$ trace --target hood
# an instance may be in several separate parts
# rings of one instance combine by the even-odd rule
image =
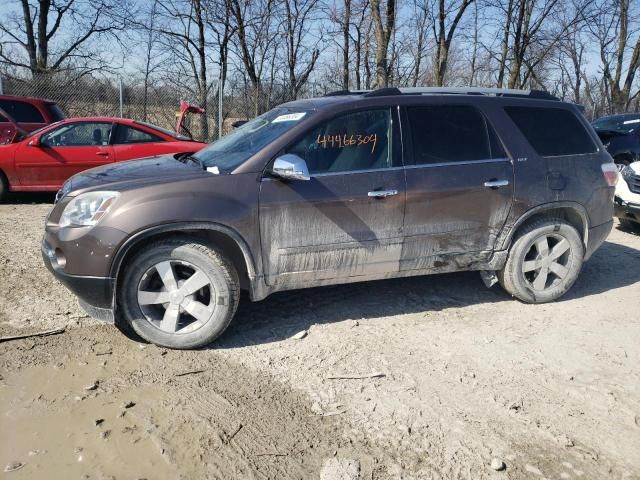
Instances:
[[[597,134],[603,143],[607,142],[613,138],[618,137],[623,137],[628,136],[628,134],[624,132],[620,132],[612,130],[600,129],[595,128],[595,130]]]
[[[205,176],[213,174],[203,170],[197,163],[179,161],[172,155],[166,155],[105,165],[84,171],[70,178],[64,185],[61,192],[63,196],[74,191],[98,187],[116,191],[122,191],[143,186]]]

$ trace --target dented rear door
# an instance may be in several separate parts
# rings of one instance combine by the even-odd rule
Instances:
[[[439,98],[421,100],[422,104],[406,107],[403,113],[403,135],[406,140],[408,164],[406,168],[407,198],[404,230],[406,236],[401,261],[401,270],[453,271],[468,268],[487,260],[503,227],[512,204],[513,190],[513,169],[499,139],[481,111],[458,100]]]

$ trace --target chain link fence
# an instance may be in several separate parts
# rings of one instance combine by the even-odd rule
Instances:
[[[285,85],[272,82],[261,85],[259,95],[255,95],[246,78],[239,76],[228,78],[221,104],[216,84],[211,85],[205,104],[197,101],[193,90],[188,87],[135,78],[86,76],[78,78],[69,78],[60,74],[47,75],[32,79],[11,77],[0,73],[0,94],[28,97],[42,98],[53,101],[61,107],[67,117],[121,117],[148,122],[174,132],[182,100],[205,109],[205,114],[188,114],[185,126],[194,139],[209,142],[218,139],[218,117],[221,109],[223,135],[229,133],[235,121],[253,118],[257,112],[263,112],[291,99]],[[316,97],[335,89],[323,82],[310,82],[298,94],[299,98]]]
[[[205,108],[205,114],[192,114],[187,117],[186,127],[196,140],[212,141],[218,138],[218,116],[219,100],[217,91],[207,97],[205,106],[193,101],[193,94],[188,90],[169,85],[164,85],[124,78],[105,78],[85,77],[71,80],[58,77],[48,77],[37,79],[23,79],[0,76],[0,94],[29,97],[42,98],[53,101],[61,107],[67,117],[89,117],[93,116],[122,117],[148,122],[172,131],[175,129],[181,101],[185,101]],[[230,124],[239,119],[248,118],[243,112],[239,112],[232,106],[242,104],[230,96],[224,96],[223,133],[227,133],[232,128]]]

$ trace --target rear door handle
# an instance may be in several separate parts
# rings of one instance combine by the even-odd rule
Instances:
[[[494,189],[510,185],[508,180],[491,180],[489,181],[483,182],[485,187]]]
[[[110,154],[107,152],[101,151],[97,151],[99,152],[96,152],[96,155],[104,156],[108,156]]]
[[[383,190],[369,191],[368,193],[368,197],[377,198],[384,198],[397,195],[398,194],[398,190],[392,189],[388,190]]]

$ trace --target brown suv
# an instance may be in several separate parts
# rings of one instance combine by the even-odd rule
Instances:
[[[363,93],[340,92],[326,97],[289,103],[263,114],[191,157],[164,156],[97,168],[74,176],[65,184],[48,219],[42,246],[45,262],[57,278],[75,293],[90,315],[130,326],[142,337],[154,343],[179,349],[203,346],[220,336],[235,314],[241,288],[256,302],[277,291],[368,280],[477,269],[489,285],[496,280],[512,295],[525,302],[540,303],[558,299],[574,284],[583,262],[600,246],[611,230],[616,169],[597,136],[576,106],[558,101],[547,93],[504,90],[410,89],[389,88]]]

